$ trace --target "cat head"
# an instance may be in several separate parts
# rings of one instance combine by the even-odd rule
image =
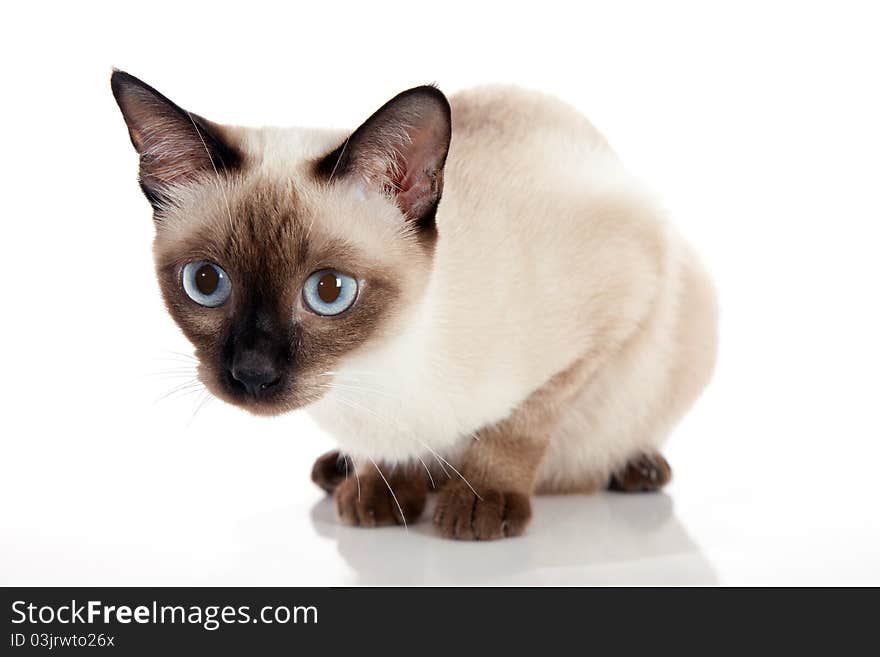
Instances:
[[[407,90],[389,101],[349,136],[306,130],[245,129],[218,125],[182,109],[143,82],[121,71],[114,71],[110,84],[140,159],[139,184],[153,208],[156,231],[154,249],[157,276],[168,311],[195,348],[201,381],[219,398],[258,414],[277,414],[314,402],[326,392],[334,369],[349,356],[396,334],[417,306],[427,287],[437,234],[435,216],[443,187],[443,169],[451,138],[450,107],[443,93],[430,85]]]

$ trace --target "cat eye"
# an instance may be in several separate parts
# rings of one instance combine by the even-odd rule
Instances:
[[[312,311],[320,315],[327,316],[338,315],[350,307],[353,303],[357,295],[358,287],[357,281],[353,278],[334,270],[321,270],[310,275],[303,287],[303,297],[306,304]]]
[[[224,303],[231,294],[232,285],[225,271],[216,264],[206,261],[198,261],[184,265],[182,280],[184,290],[191,299],[202,306],[211,307],[216,307]]]

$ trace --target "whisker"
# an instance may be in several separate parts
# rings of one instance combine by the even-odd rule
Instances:
[[[424,468],[431,484],[432,489],[436,489],[436,486],[432,476],[430,470],[424,461],[421,456],[417,456],[418,460],[420,461]]]
[[[438,464],[442,471],[447,477],[447,479],[451,479],[452,478],[448,471],[446,469],[444,464],[443,463],[435,454],[434,456],[435,460]]]
[[[439,459],[448,465],[462,480],[470,489],[479,500],[483,502],[483,499],[477,492],[470,483],[454,466],[428,446],[420,441],[417,441],[424,447],[430,451]]]
[[[357,484],[358,498],[359,503],[361,499],[361,484],[359,478],[358,470],[356,465],[352,459],[352,468],[354,472]]]
[[[198,361],[192,361],[184,359],[180,357],[156,357],[154,360],[160,363],[165,364],[167,363],[183,367],[188,367],[196,369],[198,365]]]
[[[197,394],[202,392],[201,388],[196,387],[192,387],[187,389],[175,391],[174,395],[168,395],[163,398],[160,398],[156,403],[163,401],[179,400],[192,395]]]
[[[388,392],[378,389],[352,384],[331,382],[333,383],[319,384],[322,387],[330,389],[349,390],[348,391],[370,393],[380,395],[390,398],[396,399],[396,396]]]
[[[167,354],[173,356],[182,357],[193,361],[198,362],[198,359],[193,355],[188,353],[171,350],[162,350]]]
[[[156,399],[154,403],[158,403],[169,398],[177,393],[184,393],[180,396],[184,396],[193,392],[196,392],[204,388],[203,384],[197,380],[192,380],[176,386],[166,393]]]
[[[388,375],[382,373],[368,370],[361,370],[347,369],[343,371],[330,371],[323,373],[330,375],[339,375],[345,378],[358,378],[349,376],[350,375],[364,375],[379,378],[384,378]]]
[[[448,479],[452,478],[445,466],[448,466],[468,487],[479,500],[483,501],[483,499],[463,474],[452,464],[447,460],[441,456],[433,449],[418,439],[413,438],[417,442],[425,449],[431,453]],[[335,389],[341,393],[335,396],[336,400],[352,409],[370,414],[378,420],[384,423],[390,428],[396,428],[389,418],[384,417],[372,409],[344,396],[341,392],[347,390],[352,390],[356,389],[352,387],[347,388],[339,387]],[[422,459],[418,457],[428,473],[430,479],[433,487],[434,482],[429,469]],[[326,388],[334,389],[334,383],[322,384]],[[470,436],[475,440],[480,441],[478,437],[475,433]],[[362,389],[365,391],[371,391],[368,389]]]
[[[406,531],[408,532],[407,522],[401,506],[388,481],[374,460],[370,457],[368,457],[371,462],[374,466],[388,489],[399,511]]]
[[[171,379],[178,378],[194,378],[196,373],[191,369],[183,369],[179,370],[168,370],[157,372],[146,373],[141,375],[142,378],[167,378]]]
[[[328,185],[332,180],[335,174],[343,156],[349,144],[350,136],[346,138],[346,139],[341,149],[338,157],[330,174],[328,178]]]
[[[197,415],[201,409],[214,399],[214,397],[206,387],[203,391],[203,397],[194,410],[186,425],[187,430],[191,426]]]
[[[172,366],[168,367],[164,369],[158,370],[158,372],[179,371],[186,371],[194,373],[198,370],[195,364],[177,362]]]
[[[392,429],[396,428],[390,419],[384,417],[368,407],[364,406],[349,398],[345,398],[342,394],[336,396],[337,400],[344,401],[353,409],[368,413]]]

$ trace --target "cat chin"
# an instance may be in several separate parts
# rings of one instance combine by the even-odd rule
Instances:
[[[212,392],[216,397],[228,405],[235,407],[252,415],[262,417],[271,417],[281,415],[293,410],[288,404],[280,401],[261,401],[234,399],[223,393]]]
[[[295,409],[290,408],[286,405],[265,403],[266,402],[257,402],[255,403],[233,403],[231,404],[247,412],[252,415],[260,417],[273,417],[285,414]]]
[[[262,417],[272,417],[286,414],[301,408],[317,400],[308,396],[302,397],[298,395],[288,396],[281,391],[277,394],[262,400],[236,394],[232,394],[224,388],[213,385],[205,385],[216,398],[227,404],[247,412],[252,415]]]

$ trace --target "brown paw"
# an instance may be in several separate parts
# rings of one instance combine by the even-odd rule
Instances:
[[[342,481],[350,474],[353,476],[354,472],[354,467],[349,457],[343,455],[338,451],[332,451],[324,454],[316,460],[311,473],[311,478],[313,482],[328,493],[332,494]]]
[[[427,483],[423,474],[410,472],[394,472],[389,468],[383,468],[382,472],[387,480],[387,484],[375,470],[367,470],[358,473],[358,478],[353,474],[341,482],[335,492],[335,498],[338,518],[343,524],[355,526],[372,527],[410,523],[415,521],[424,510],[427,494]],[[389,485],[394,494],[389,489]]]
[[[623,492],[649,492],[658,490],[668,483],[672,477],[671,467],[663,456],[658,453],[641,454],[631,459],[622,469],[612,475],[608,486],[609,490]]]
[[[490,489],[480,491],[480,499],[463,481],[450,481],[439,492],[434,518],[434,522],[444,537],[465,540],[490,540],[522,535],[531,517],[531,509],[528,495],[515,492],[506,492]]]

